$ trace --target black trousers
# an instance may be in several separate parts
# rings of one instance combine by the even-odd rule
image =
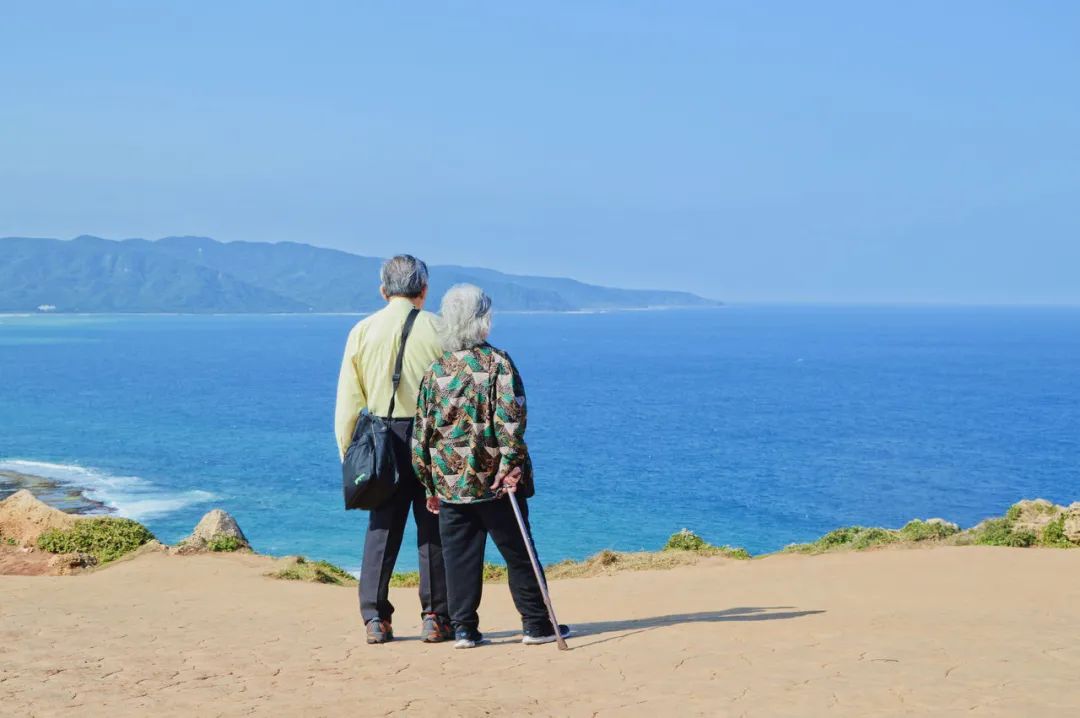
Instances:
[[[420,581],[419,592],[422,612],[448,616],[447,587],[438,517],[426,510],[425,491],[413,472],[411,458],[412,419],[402,419],[391,422],[394,454],[398,470],[399,484],[394,496],[381,506],[370,511],[365,541],[359,588],[360,611],[365,623],[376,618],[390,620],[395,609],[389,600],[389,585],[401,545],[410,507],[416,523]]]
[[[525,542],[518,527],[508,496],[493,501],[465,504],[442,504],[439,516],[447,574],[450,617],[455,629],[477,629],[479,624],[478,609],[483,591],[483,563],[486,540],[489,533],[507,565],[509,587],[514,603],[522,619],[524,629],[535,635],[550,635],[553,631],[538,582],[532,568]],[[528,508],[525,499],[518,501],[528,527]]]

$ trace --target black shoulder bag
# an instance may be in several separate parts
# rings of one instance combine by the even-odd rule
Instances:
[[[393,495],[397,487],[398,477],[392,442],[390,423],[393,417],[397,391],[400,383],[406,342],[420,310],[414,308],[408,316],[403,327],[392,379],[393,392],[386,418],[374,416],[366,409],[359,415],[351,443],[344,455],[342,466],[343,495],[346,509],[372,509],[378,507]]]

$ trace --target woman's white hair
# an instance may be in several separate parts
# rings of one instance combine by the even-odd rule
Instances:
[[[474,347],[484,343],[491,329],[492,315],[492,300],[480,287],[469,284],[458,284],[450,288],[443,297],[441,305],[441,333],[444,349],[451,352]]]

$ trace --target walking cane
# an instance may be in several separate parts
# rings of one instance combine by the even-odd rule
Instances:
[[[559,650],[568,650],[550,598],[549,591],[534,548],[532,540],[523,518],[514,492],[510,491],[508,495],[528,552],[531,563],[539,585],[548,614],[554,630]]]

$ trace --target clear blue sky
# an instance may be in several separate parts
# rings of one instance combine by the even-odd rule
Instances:
[[[115,238],[197,234],[228,240],[294,240],[377,255],[409,250],[437,263],[478,264],[514,272],[547,273],[624,286],[681,287],[724,300],[760,300],[1080,303],[1080,3],[1042,2],[480,2],[189,2],[5,2],[0,20],[0,235],[69,237],[86,232]]]

